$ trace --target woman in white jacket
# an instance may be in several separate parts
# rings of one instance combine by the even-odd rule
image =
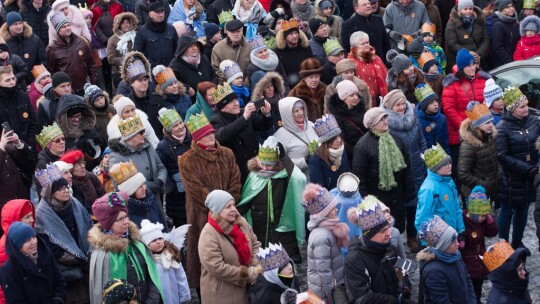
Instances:
[[[82,14],[80,10],[75,6],[70,4],[69,0],[56,0],[52,5],[52,9],[49,13],[46,18],[49,30],[49,44],[52,44],[54,40],[58,37],[54,27],[51,22],[50,19],[53,15],[59,11],[63,11],[64,14],[67,18],[70,23],[71,31],[78,36],[86,39],[90,44],[91,40],[91,35],[89,31],[88,27]]]

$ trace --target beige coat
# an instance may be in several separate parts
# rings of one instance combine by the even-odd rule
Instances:
[[[250,59],[251,47],[245,38],[242,38],[239,48],[233,48],[230,44],[229,37],[218,42],[214,47],[212,51],[211,59],[211,63],[214,70],[219,79],[219,85],[228,80],[224,77],[224,73],[220,70],[219,66],[222,61],[226,59],[232,60],[238,64],[244,76],[244,84],[249,87],[247,74],[247,69],[252,60]]]
[[[248,297],[246,285],[248,284],[248,267],[240,264],[238,255],[233,244],[234,240],[227,236],[217,231],[214,227],[207,223],[201,232],[198,249],[202,268],[202,273],[200,281],[201,287],[202,303],[239,304],[243,303],[248,304]],[[246,236],[251,250],[251,259],[248,266],[258,266],[258,261],[256,255],[260,247],[260,243],[257,239],[251,227],[243,217],[238,216],[234,223],[231,224],[218,215],[211,213],[213,218],[222,229],[224,233],[228,235],[232,230],[234,224],[238,224]]]

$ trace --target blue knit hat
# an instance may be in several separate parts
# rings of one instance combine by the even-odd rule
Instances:
[[[36,235],[35,231],[31,227],[24,223],[20,222],[15,222],[9,227],[8,234],[8,238],[12,243],[18,251],[28,240]]]
[[[220,29],[218,25],[213,23],[206,23],[204,26],[204,31],[206,38],[206,39],[207,44],[210,40]]]
[[[463,70],[466,67],[473,63],[475,63],[475,59],[474,58],[467,49],[463,48],[461,48],[458,52],[457,54],[456,63],[459,71]]]
[[[18,22],[22,22],[23,20],[21,15],[17,12],[11,12],[7,14],[6,18],[6,22],[8,26],[9,27],[15,23]]]

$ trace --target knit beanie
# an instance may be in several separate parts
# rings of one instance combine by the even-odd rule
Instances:
[[[319,6],[321,10],[325,10],[325,9],[333,7],[333,3],[331,1],[327,0],[324,0],[319,3]]]
[[[136,289],[133,285],[122,279],[111,279],[105,283],[103,287],[103,304],[117,304],[123,302],[121,301],[126,301],[134,299],[137,295]]]
[[[68,181],[64,178],[62,177],[52,182],[51,187],[51,194],[52,194],[61,189],[69,185]]]
[[[114,192],[108,193],[97,199],[92,206],[92,213],[103,229],[105,231],[110,230],[120,212],[123,211],[127,214],[128,212],[127,205],[129,198],[128,194],[123,191]]]
[[[62,11],[57,11],[57,12],[53,14],[50,18],[50,21],[56,32],[57,34],[65,24],[69,24],[70,22],[67,18]]]
[[[368,129],[370,129],[375,125],[385,116],[387,116],[386,112],[383,108],[379,107],[373,107],[366,112],[364,116],[363,121],[364,126]]]
[[[447,164],[451,163],[451,158],[442,147],[439,143],[426,150],[424,154],[420,154],[429,170],[435,173],[441,168]]]
[[[339,98],[344,101],[345,99],[353,94],[359,94],[358,88],[352,81],[344,79],[336,85],[336,88]]]
[[[122,97],[115,101],[113,105],[115,109],[117,114],[121,117],[121,114],[124,108],[128,106],[131,106],[136,107],[134,103],[130,98],[126,97]]]
[[[339,75],[342,73],[353,70],[354,71],[356,71],[356,64],[353,60],[349,59],[341,59],[336,65],[336,74]]]
[[[52,87],[55,88],[64,83],[72,83],[72,81],[70,77],[67,73],[60,71],[61,72],[56,72],[52,77]]]
[[[164,235],[162,231],[164,228],[163,224],[156,222],[155,224],[150,222],[148,219],[143,219],[141,222],[140,236],[143,243],[148,246],[151,242],[159,238],[164,238]]]
[[[471,122],[471,125],[476,128],[480,127],[483,124],[493,121],[493,116],[487,106],[477,101],[470,101],[466,107],[465,113]]]
[[[503,91],[501,87],[497,85],[493,79],[489,79],[485,82],[484,95],[485,102],[488,108],[490,108],[493,102],[501,98],[503,94]]]
[[[28,200],[18,200],[19,201],[21,201],[23,205],[22,206],[20,210],[19,215],[21,216],[21,220],[22,218],[30,213],[35,211],[35,209],[32,202]],[[33,216],[34,216],[35,219],[35,213]],[[6,204],[9,203],[8,201]]]
[[[91,104],[93,104],[96,99],[101,96],[104,96],[104,94],[102,90],[97,85],[93,85],[89,83],[84,84],[84,88],[85,96],[90,103]]]
[[[437,65],[437,63],[436,59],[430,59],[432,60],[428,60],[422,67],[422,71],[427,75],[430,69],[433,65]]]
[[[214,190],[208,194],[205,201],[205,206],[209,208],[213,213],[218,214],[220,213],[229,201],[234,200],[234,199],[231,194],[225,191],[221,190]]]
[[[461,48],[458,52],[457,54],[456,61],[457,66],[459,71],[462,71],[463,69],[471,64],[475,63],[475,59],[474,58],[467,49],[463,48]]]
[[[458,11],[463,9],[465,8],[474,7],[474,4],[472,0],[459,0],[457,6]]]
[[[401,89],[395,89],[391,91],[384,97],[383,102],[383,107],[391,111],[396,102],[397,102],[401,100],[406,100],[406,96],[405,95]]]
[[[208,22],[204,26],[204,31],[206,38],[206,43],[209,43],[210,39],[220,30],[218,25],[217,24]]]
[[[312,35],[316,35],[315,34],[320,27],[322,25],[327,23],[322,20],[317,18],[313,18],[309,20],[309,27],[312,34]]]
[[[497,0],[499,1],[495,1],[496,6],[498,11],[503,11],[507,5],[511,4],[514,2],[511,0]]]
[[[416,55],[421,54],[424,50],[424,46],[423,41],[421,36],[420,36],[415,39],[414,39],[408,44],[407,48],[407,52],[412,55],[414,54]]]
[[[22,22],[23,20],[21,15],[17,12],[11,11],[13,12],[9,12],[6,16],[6,22],[8,27],[9,27],[15,23],[18,22]]]
[[[35,231],[28,225],[19,221],[17,221],[12,223],[8,230],[8,238],[12,243],[15,248],[19,251],[24,244],[31,238],[36,236]]]
[[[387,52],[386,57],[388,62],[391,63],[392,67],[396,73],[397,74],[398,74],[411,66],[412,64],[411,60],[406,56],[403,54],[398,53],[396,50],[392,49]]]

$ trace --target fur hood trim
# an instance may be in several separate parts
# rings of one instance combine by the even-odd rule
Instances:
[[[283,79],[279,73],[275,72],[267,72],[264,77],[261,78],[253,90],[252,95],[252,100],[258,100],[264,97],[263,93],[266,86],[271,82],[274,86],[275,90],[279,95],[283,96],[284,92],[284,84]]]
[[[126,83],[131,84],[130,80],[127,75],[126,66],[127,64],[131,64],[136,58],[142,60],[142,61],[145,66],[146,73],[151,80],[151,72],[150,65],[148,60],[143,53],[137,51],[133,51],[128,53],[124,56],[121,67],[121,77]]]
[[[125,13],[121,13],[116,16],[115,17],[113,23],[113,33],[114,33],[118,36],[122,36],[123,34],[124,33],[120,31],[120,26],[123,19],[129,19],[131,23],[131,27],[130,30],[135,30],[137,26],[138,21],[136,16],[133,13],[129,12],[123,12]]]
[[[413,130],[416,126],[417,120],[414,109],[409,101],[406,101],[406,109],[405,114],[399,114],[388,109],[384,109],[386,110],[388,120],[388,124],[392,130],[399,131],[409,131]]]
[[[459,78],[453,74],[449,74],[442,80],[443,87],[446,87],[456,82],[460,81],[460,78]],[[477,77],[482,78],[487,80],[492,78],[491,77],[487,72],[481,70],[476,73],[475,78]]]
[[[104,233],[102,228],[99,223],[94,225],[88,232],[88,240],[93,249],[98,249],[114,253],[121,253],[126,251],[130,241],[140,241],[140,232],[135,223],[129,221],[129,238],[119,238],[115,236]]]
[[[471,126],[472,121],[468,118],[462,122],[460,126],[459,133],[463,141],[475,147],[480,147],[484,145],[482,141],[482,135],[481,131],[477,129],[473,130]],[[497,134],[496,128],[494,126],[493,131],[490,137],[490,141],[494,140]],[[536,144],[539,144],[538,139]]]
[[[432,253],[428,251],[429,246],[419,252],[417,255],[417,261],[420,262],[427,262],[431,261],[435,259],[435,255]]]
[[[248,160],[247,166],[249,171],[252,172],[256,173],[262,170],[257,161],[257,157],[253,157],[252,159]],[[283,167],[281,160],[278,164],[276,169],[275,172],[280,172],[283,168]]]
[[[525,35],[525,28],[528,24],[535,23],[537,28],[540,29],[540,19],[536,16],[528,16],[522,20],[519,24],[519,28],[520,34],[523,38]]]
[[[12,35],[10,33],[6,22],[0,28],[0,35],[6,42],[12,39]],[[32,37],[33,33],[33,31],[31,27],[26,23],[28,22],[23,22],[23,34],[24,38],[28,38]]]
[[[78,138],[84,134],[83,130],[89,130],[95,127],[96,120],[96,116],[93,110],[85,103],[76,106],[82,108],[82,116],[80,124],[76,127],[70,125],[69,120],[67,114],[67,110],[72,107],[67,108],[60,114],[58,116],[56,120],[58,124],[66,138]]]
[[[540,151],[540,137],[538,137],[538,139],[536,141],[535,146],[538,151]]]
[[[283,32],[283,30],[280,30],[276,35],[276,48],[282,50],[286,48],[287,46]],[[299,30],[299,45],[303,48],[308,48],[309,46],[309,40],[306,35],[303,31]]]

